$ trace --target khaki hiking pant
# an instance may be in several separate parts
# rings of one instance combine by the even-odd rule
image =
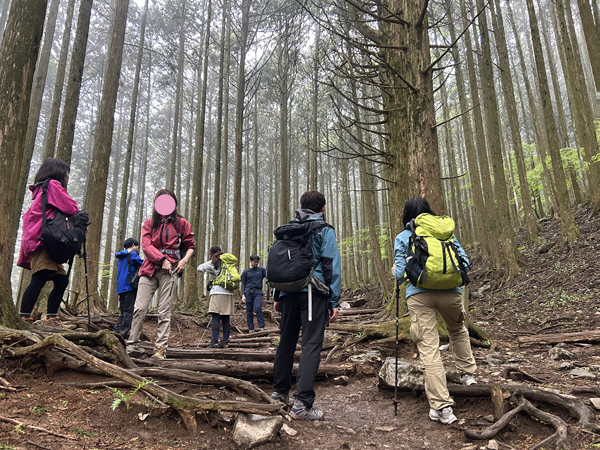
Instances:
[[[406,299],[411,319],[410,334],[419,351],[420,359],[424,369],[425,390],[431,408],[438,410],[454,403],[448,392],[446,384],[446,376],[439,350],[439,336],[436,324],[436,311],[439,312],[445,322],[458,369],[462,373],[473,374],[476,370],[476,364],[472,353],[467,329],[464,324],[465,317],[460,293],[428,291],[415,294]]]
[[[148,312],[152,297],[158,288],[161,288],[158,304],[158,315],[157,336],[156,345],[161,345],[167,347],[171,324],[171,314],[174,303],[178,279],[180,278],[176,275],[172,276],[159,267],[157,267],[151,279],[145,276],[140,277],[133,315],[129,344],[134,344],[138,343],[142,330],[144,319]]]

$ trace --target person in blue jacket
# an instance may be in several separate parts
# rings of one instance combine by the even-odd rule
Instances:
[[[120,315],[112,331],[121,334],[126,340],[129,336],[129,332],[131,328],[134,307],[137,293],[137,289],[132,286],[130,282],[132,278],[136,275],[143,262],[139,255],[139,241],[130,237],[123,242],[124,249],[114,254],[117,259],[117,294],[119,294],[119,301]]]
[[[266,268],[258,266],[260,259],[259,255],[254,254],[249,257],[251,267],[244,270],[241,276],[241,281],[242,301],[246,306],[246,312],[248,328],[250,333],[254,332],[254,310],[256,313],[256,318],[260,332],[264,330],[265,324],[262,308],[263,294],[262,288],[263,284],[263,280],[266,276]]]
[[[444,424],[451,424],[457,420],[451,406],[455,403],[449,394],[446,383],[446,376],[439,350],[439,336],[436,324],[437,311],[445,322],[458,369],[461,373],[461,382],[466,385],[477,384],[473,375],[477,368],[471,349],[468,331],[464,323],[465,318],[460,287],[444,290],[433,290],[415,286],[408,282],[406,289],[407,305],[411,319],[410,334],[417,347],[424,370],[425,390],[430,407],[429,418]],[[405,270],[410,238],[412,233],[408,226],[411,221],[421,214],[434,214],[425,198],[416,197],[410,199],[405,203],[402,220],[407,228],[396,237],[394,249],[395,255],[393,274],[397,280],[404,280]],[[468,258],[458,240],[454,237],[454,242],[460,254],[468,266]]]
[[[272,398],[287,404],[291,403],[289,397],[294,356],[300,330],[302,330],[302,350],[296,380],[295,400],[290,412],[292,418],[302,420],[317,420],[322,418],[324,412],[313,407],[315,399],[314,382],[319,367],[325,327],[337,319],[339,302],[341,291],[341,262],[334,230],[328,224],[313,230],[312,247],[314,262],[316,266],[313,275],[318,281],[311,285],[312,293],[312,321],[308,316],[308,292],[306,288],[297,292],[282,292],[276,293],[275,311],[281,311],[282,315],[280,323],[281,335],[274,362],[274,377]],[[322,193],[315,190],[305,192],[300,199],[300,209],[296,210],[296,221],[324,220],[325,198]]]

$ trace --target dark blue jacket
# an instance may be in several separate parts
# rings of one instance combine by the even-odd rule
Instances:
[[[130,284],[130,275],[132,278],[139,269],[143,262],[137,252],[133,251],[130,252],[131,256],[130,258],[131,262],[131,274],[128,273],[128,263],[127,258],[128,250],[123,250],[114,254],[117,259],[117,294],[119,294],[133,290],[132,286]]]
[[[252,288],[257,292],[262,292],[263,279],[266,278],[266,269],[262,267],[251,268],[251,267],[244,270],[241,276],[241,282],[243,287],[242,291],[245,296]]]

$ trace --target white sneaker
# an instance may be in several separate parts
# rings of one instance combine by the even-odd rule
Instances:
[[[475,384],[477,384],[477,382],[472,374],[468,374],[466,373],[462,375],[461,374],[460,380],[463,384],[467,386]]]
[[[453,413],[453,411],[450,405],[439,410],[430,409],[429,416],[431,420],[438,421],[445,425],[450,424],[457,421],[457,417]]]

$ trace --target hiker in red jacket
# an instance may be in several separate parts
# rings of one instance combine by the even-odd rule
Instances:
[[[142,329],[144,319],[148,311],[151,300],[156,290],[160,287],[160,296],[158,302],[158,318],[157,337],[153,357],[162,359],[166,358],[166,353],[171,323],[171,314],[176,294],[177,281],[183,272],[186,264],[193,253],[195,246],[194,235],[191,231],[190,223],[177,213],[177,198],[171,190],[161,189],[156,194],[151,217],[145,220],[142,230],[142,247],[145,257],[144,261],[139,270],[140,279],[134,309],[130,338],[127,342],[127,350],[129,354],[143,353],[138,344]]]
[[[66,190],[70,170],[68,165],[60,159],[54,158],[47,158],[36,174],[33,185],[28,187],[32,192],[32,204],[23,215],[23,222],[21,244],[17,265],[32,271],[31,282],[23,294],[20,310],[20,315],[25,321],[32,322],[30,315],[41,291],[47,281],[53,281],[54,287],[48,297],[46,317],[43,325],[52,326],[60,325],[57,315],[64,292],[68,284],[68,278],[63,265],[52,260],[49,253],[39,239],[42,233],[42,185],[44,181],[49,179],[47,191],[47,204],[46,219],[53,219],[57,209],[68,216],[72,216],[79,211],[76,203],[69,195]]]

